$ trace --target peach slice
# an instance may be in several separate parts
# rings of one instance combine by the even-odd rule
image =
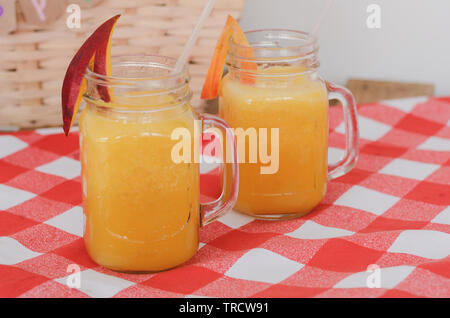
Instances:
[[[95,73],[110,76],[112,75],[111,52],[112,41],[112,37],[115,27],[117,23],[115,23],[112,28],[107,42],[102,44],[97,51],[95,55],[93,69]],[[97,89],[102,100],[106,102],[110,102],[111,98],[107,86],[98,85]]]
[[[242,46],[238,51],[239,56],[244,57],[251,59],[254,58],[254,53],[243,31],[237,21],[233,19],[233,31],[232,36],[234,43],[238,44]],[[256,71],[258,67],[255,62],[247,61],[242,61],[240,68],[244,70],[251,70]],[[255,82],[254,77],[250,77],[248,74],[242,73],[240,76],[240,82],[248,84],[254,84]]]
[[[233,37],[234,42],[243,46],[250,47],[244,33],[235,19],[229,15],[226,22],[225,26],[217,43],[214,53],[202,91],[201,96],[202,99],[215,99],[218,95],[219,85],[222,78],[228,52],[229,48],[229,40]],[[256,63],[250,62],[243,62],[242,67],[246,69],[254,70],[258,69]],[[247,76],[241,75],[240,79],[242,83],[254,84],[254,79]],[[253,53],[251,49],[245,49],[247,50],[242,50],[241,55],[251,58],[253,57]]]
[[[94,71],[100,74],[109,75],[111,71],[110,52],[112,33],[116,25],[120,15],[116,15],[104,23],[98,28],[94,32],[85,42],[75,55],[70,63],[65,76],[62,89],[62,99],[63,127],[64,131],[67,136],[71,128],[77,113],[79,105],[87,85],[84,76],[85,72],[88,67],[94,68]],[[106,87],[99,88],[99,95],[107,102],[110,98]]]

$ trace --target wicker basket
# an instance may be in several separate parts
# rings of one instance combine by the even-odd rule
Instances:
[[[60,126],[62,122],[60,96],[62,81],[69,62],[86,37],[105,20],[118,13],[123,13],[114,35],[112,54],[157,54],[178,57],[184,44],[189,36],[206,0],[103,0],[96,7],[82,9],[81,29],[69,29],[66,25],[67,13],[52,25],[44,29],[29,25],[25,21],[18,5],[17,30],[9,35],[0,36],[0,128],[28,128]],[[218,37],[229,13],[238,19],[245,0],[218,0],[212,16],[208,19],[190,59],[191,86],[194,92],[193,106],[200,111],[205,110],[205,105],[198,97]]]

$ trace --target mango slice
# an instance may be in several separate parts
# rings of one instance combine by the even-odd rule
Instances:
[[[235,19],[229,15],[221,35],[218,40],[214,53],[202,91],[201,96],[202,99],[215,99],[218,95],[220,82],[222,78],[228,52],[229,48],[229,42],[232,37],[235,43],[244,46],[249,47],[249,43],[246,38],[244,33]],[[241,67],[247,70],[256,70],[257,66],[255,62],[246,61],[242,63]],[[241,75],[240,79],[242,83],[253,84],[255,79],[248,76]],[[242,50],[244,57],[253,58],[253,53],[251,49]]]
[[[72,126],[78,110],[81,101],[87,85],[84,76],[87,67],[93,65],[94,72],[104,75],[111,75],[111,69],[110,52],[112,33],[121,15],[117,15],[104,23],[98,28],[94,32],[84,43],[75,55],[70,63],[65,76],[62,88],[62,100],[63,128],[67,137]],[[111,100],[106,87],[99,88],[99,95],[106,101]]]

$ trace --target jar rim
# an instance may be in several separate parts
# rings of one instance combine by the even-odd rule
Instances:
[[[159,55],[147,54],[125,54],[123,55],[113,55],[111,58],[111,62],[112,66],[147,66],[166,70],[167,74],[150,75],[144,76],[108,75],[100,74],[92,70],[87,67],[84,76],[88,80],[112,84],[129,83],[138,83],[166,80],[174,80],[181,77],[185,77],[189,80],[188,66],[187,64],[183,66],[182,70],[178,72],[172,72],[176,64],[177,60],[171,57]]]
[[[264,29],[259,29],[251,30],[244,32],[251,45],[247,45],[239,44],[235,42],[234,37],[231,37],[230,44],[231,48],[242,49],[252,49],[253,51],[258,50],[271,50],[275,51],[280,50],[300,50],[306,48],[311,48],[310,54],[313,50],[318,50],[318,40],[317,36],[310,33],[298,30],[287,29],[279,28],[268,28]],[[284,45],[279,47],[257,46],[252,46],[251,37],[258,34],[265,34],[266,38],[289,40],[293,41],[301,42],[301,44]]]
[[[230,47],[227,60],[227,66],[234,72],[238,72],[251,78],[270,79],[283,77],[290,78],[300,75],[310,74],[316,72],[320,65],[318,55],[319,49],[318,40],[316,36],[310,33],[296,30],[284,29],[260,29],[244,32],[250,45],[244,45],[236,43],[233,37],[230,40]],[[303,65],[306,67],[304,71],[294,72],[287,72],[282,70],[278,73],[265,74],[259,70],[272,66],[278,66],[280,65]],[[255,64],[258,65],[256,69],[249,67]]]
[[[84,76],[87,82],[87,89],[83,96],[85,100],[98,106],[112,108],[126,112],[141,111],[152,112],[174,108],[188,103],[192,96],[192,92],[189,86],[189,79],[188,66],[185,64],[180,72],[172,72],[177,61],[173,58],[165,56],[155,55],[139,54],[137,55],[116,55],[111,58],[113,69],[113,75],[105,75],[99,74],[94,71],[87,69]],[[99,90],[100,87],[114,88],[114,95],[122,97],[113,101],[104,101]],[[141,98],[154,97],[154,104],[150,105],[145,104]],[[168,102],[159,96],[173,95],[173,102]],[[128,103],[126,107],[121,107],[124,102]]]

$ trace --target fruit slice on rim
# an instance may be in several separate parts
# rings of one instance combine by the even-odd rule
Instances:
[[[63,128],[66,135],[68,135],[77,113],[80,102],[87,86],[84,76],[85,72],[88,67],[92,67],[96,73],[104,75],[111,75],[111,62],[110,51],[112,34],[120,15],[116,15],[101,25],[85,42],[75,55],[70,63],[65,76],[62,89],[62,100]],[[99,86],[98,90],[101,98],[107,102],[110,101],[110,95],[105,86]]]
[[[253,56],[253,52],[250,48],[249,42],[246,38],[244,33],[235,19],[229,15],[227,21],[220,37],[217,43],[204,85],[202,90],[201,99],[213,99],[217,97],[219,89],[219,85],[222,78],[228,52],[230,39],[233,38],[234,43],[247,48],[240,50],[241,56],[251,59]],[[246,61],[241,63],[241,67],[246,70],[257,70],[257,63]],[[251,84],[255,83],[253,78],[242,74],[240,77],[241,82]]]
[[[232,35],[233,43],[240,45],[240,46],[237,50],[237,54],[241,57],[247,58],[250,60],[254,58],[254,53],[243,31],[237,21],[233,19],[233,31]],[[242,60],[240,67],[244,72],[241,72],[240,77],[240,81],[245,84],[254,84],[255,82],[254,77],[249,76],[249,74],[245,72],[246,71],[255,71],[259,68],[255,62]]]
[[[93,69],[95,73],[110,76],[112,75],[111,51],[112,41],[112,37],[117,21],[113,26],[110,32],[109,38],[107,39],[106,43],[102,43],[95,54],[94,63]],[[102,85],[98,85],[97,89],[102,100],[106,102],[110,102],[111,100],[110,94],[107,87]]]

